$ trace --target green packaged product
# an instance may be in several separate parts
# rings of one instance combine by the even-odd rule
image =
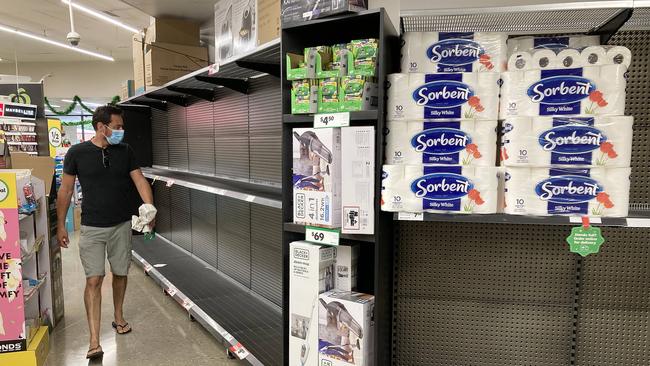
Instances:
[[[349,45],[353,55],[354,61],[349,73],[352,76],[375,76],[376,72],[378,51],[378,43],[377,39],[364,39],[360,40],[352,40]]]
[[[315,82],[308,80],[296,80],[292,81],[291,98],[291,114],[302,114],[315,113],[315,108],[313,108],[316,104],[312,97],[312,87],[315,87]]]
[[[332,46],[332,54],[333,60],[331,66],[332,70],[338,70],[340,76],[344,76],[348,75],[348,65],[352,64],[353,56],[352,58],[352,53],[349,49],[349,45],[345,43],[341,44],[336,44]]]
[[[339,78],[328,78],[319,80],[318,95],[318,112],[321,113],[338,112],[340,107],[339,90]]]
[[[378,99],[377,94],[378,90],[377,85],[372,78],[360,76],[347,76],[340,79],[340,111],[355,111],[376,109]]]
[[[304,49],[304,57],[307,64],[308,72],[308,77],[321,79],[335,77],[339,76],[339,71],[332,69],[332,48],[328,46],[318,46],[314,47],[309,47]]]
[[[307,72],[308,72],[304,56],[299,54],[287,53],[286,56],[286,76],[287,80],[294,80],[305,79],[308,77]]]

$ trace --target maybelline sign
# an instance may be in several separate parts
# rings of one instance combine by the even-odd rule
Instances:
[[[37,106],[29,104],[9,103],[0,103],[0,118],[12,118],[28,120],[35,120],[37,115]]]

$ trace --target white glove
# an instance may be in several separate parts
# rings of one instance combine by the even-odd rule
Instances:
[[[151,228],[147,225],[156,217],[157,209],[153,205],[149,204],[144,204],[139,207],[139,216],[132,215],[132,229],[141,232],[147,233],[151,231]]]

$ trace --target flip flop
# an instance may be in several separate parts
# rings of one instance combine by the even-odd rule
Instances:
[[[101,351],[101,346],[100,346],[93,348],[89,349],[88,353],[86,358],[90,360],[94,360],[103,357],[104,353],[102,349]],[[91,351],[95,350],[99,350],[98,352],[91,353]]]
[[[119,334],[121,335],[130,333],[132,330],[132,328],[130,327],[128,322],[123,325],[120,325],[114,322],[112,322],[112,327],[116,330],[117,334]],[[124,329],[124,328],[129,327],[128,331],[123,331],[121,333],[119,329],[125,330]]]

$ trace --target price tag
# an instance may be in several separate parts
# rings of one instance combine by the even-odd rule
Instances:
[[[314,243],[330,245],[339,245],[339,241],[340,233],[339,229],[333,229],[316,227],[306,226],[306,241]]]
[[[255,196],[251,195],[247,195],[246,199],[244,199],[248,202],[253,202],[255,200]]]
[[[423,221],[424,219],[423,213],[415,213],[403,212],[399,212],[398,215],[398,220],[403,221]]]
[[[349,126],[350,122],[350,116],[349,112],[343,112],[339,113],[315,114],[314,117],[314,128],[324,128],[345,127]]]
[[[144,266],[144,270],[146,274],[147,273],[151,271],[152,267],[152,266],[148,264]]]
[[[225,331],[224,330],[224,334],[223,332],[222,335],[226,341],[226,342],[230,343],[234,338],[231,334]]]
[[[579,254],[584,257],[590,254],[594,254],[599,252],[601,246],[605,241],[601,234],[601,229],[597,227],[587,226],[589,227],[581,226],[572,228],[571,235],[566,240],[569,244],[571,252]]]
[[[177,293],[177,289],[174,287],[170,287],[166,290],[168,294],[168,295],[172,297]]]
[[[229,347],[230,351],[234,354],[241,360],[245,359],[249,354],[249,352],[239,343],[236,344],[236,345]]]
[[[185,309],[189,311],[194,305],[194,304],[191,300],[187,299],[184,299],[182,305]]]
[[[174,185],[175,181],[171,179],[169,181],[168,179],[166,186],[168,187],[172,187]]]
[[[218,73],[220,68],[220,64],[218,63],[213,63],[215,64],[210,65],[208,69],[208,76],[214,75],[214,74]]]

